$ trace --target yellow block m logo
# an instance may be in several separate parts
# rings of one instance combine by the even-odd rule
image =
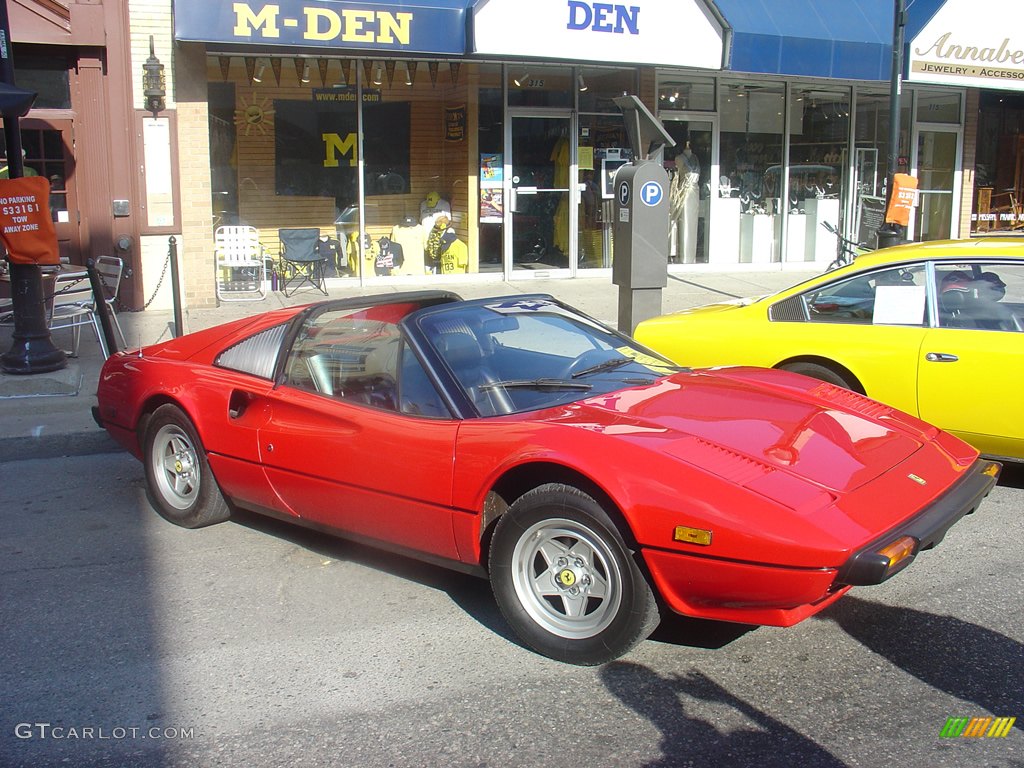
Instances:
[[[324,168],[339,167],[338,155],[345,156],[351,154],[349,165],[353,167],[357,165],[356,148],[356,133],[347,134],[343,139],[338,133],[323,133],[322,138],[325,150]]]

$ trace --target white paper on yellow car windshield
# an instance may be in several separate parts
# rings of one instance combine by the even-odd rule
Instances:
[[[923,323],[926,295],[925,286],[878,286],[875,291],[874,309],[872,323],[877,324],[919,325]]]

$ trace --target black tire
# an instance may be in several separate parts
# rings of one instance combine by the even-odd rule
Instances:
[[[854,391],[859,391],[854,383],[836,371],[823,365],[809,362],[796,362],[780,366],[781,370],[800,374],[836,385],[840,387]]]
[[[158,513],[169,522],[188,528],[198,528],[226,521],[230,516],[230,509],[214,478],[207,461],[205,451],[190,420],[178,407],[168,404],[158,408],[147,422],[143,444],[143,458],[150,500]]]
[[[616,659],[648,636],[660,623],[655,597],[614,523],[603,508],[589,495],[571,486],[550,483],[526,493],[513,504],[496,525],[490,549],[490,579],[496,600],[505,618],[523,642],[541,654],[560,661],[580,665],[597,665]]]

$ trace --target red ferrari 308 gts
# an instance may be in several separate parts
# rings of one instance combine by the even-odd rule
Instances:
[[[108,359],[98,389],[97,421],[143,462],[152,502],[162,517],[184,527],[199,527],[227,520],[233,508],[244,508],[487,575],[503,614],[524,642],[549,657],[576,664],[598,664],[617,658],[649,634],[666,609],[697,618],[789,626],[825,608],[855,585],[880,584],[941,540],[950,526],[976,508],[995,483],[1001,466],[981,460],[969,445],[902,412],[826,383],[787,372],[747,368],[685,370],[549,296],[531,295],[464,301],[452,293],[434,291],[350,299],[277,310]]]

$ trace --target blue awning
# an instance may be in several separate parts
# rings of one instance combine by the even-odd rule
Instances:
[[[175,39],[179,40],[236,46],[282,47],[293,49],[384,51],[417,54],[462,55],[466,53],[467,0],[400,0],[396,2],[381,0],[286,0],[235,2],[224,0],[174,0]]]
[[[860,80],[889,80],[891,76],[895,0],[715,0],[715,4],[731,30],[731,40],[725,68],[731,71]],[[945,0],[911,0],[908,10],[905,37],[910,41],[943,4]]]

